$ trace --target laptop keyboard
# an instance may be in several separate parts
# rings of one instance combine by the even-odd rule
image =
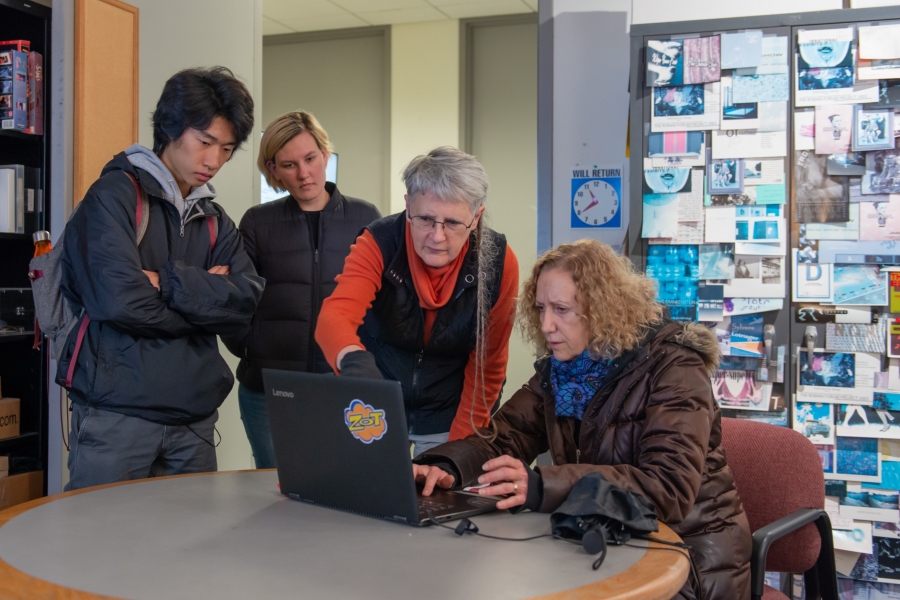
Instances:
[[[426,514],[430,511],[436,513],[451,509],[455,505],[437,501],[431,498],[419,496],[418,499],[418,507],[420,514]]]

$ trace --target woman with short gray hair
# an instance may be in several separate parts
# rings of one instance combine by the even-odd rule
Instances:
[[[491,423],[490,414],[501,393],[505,375],[518,286],[518,262],[504,236],[486,227],[483,220],[489,180],[477,158],[446,145],[412,160],[401,173],[406,187],[406,211],[380,219],[365,228],[352,247],[334,293],[324,302],[314,336],[335,372],[341,375],[394,379],[402,383],[409,435],[416,455],[435,445],[477,434]]]

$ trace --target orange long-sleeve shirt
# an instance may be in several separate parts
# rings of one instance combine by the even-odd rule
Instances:
[[[338,276],[336,290],[323,302],[314,336],[332,368],[338,373],[336,362],[338,353],[346,347],[353,345],[363,347],[357,331],[381,287],[384,267],[381,252],[373,236],[367,229],[357,239],[346,260],[342,274]],[[486,408],[480,394],[475,398],[475,350],[471,352],[465,369],[464,384],[459,406],[451,426],[449,441],[461,439],[473,433],[469,417],[471,412],[475,426],[479,428],[488,426],[490,410],[498,397],[505,377],[509,346],[515,312],[515,301],[518,288],[518,261],[511,248],[507,246],[498,300],[489,314],[487,326],[488,334],[484,368],[484,396],[487,400]],[[450,292],[455,285],[462,260],[455,262],[452,272],[430,269],[414,251],[408,252],[408,260],[412,261],[411,270],[416,290],[434,287],[435,297],[445,305],[450,293],[441,294],[445,286],[450,286]],[[425,340],[427,340],[439,308],[428,308],[435,304],[434,299],[419,299],[425,313]],[[416,278],[429,277],[428,283]]]

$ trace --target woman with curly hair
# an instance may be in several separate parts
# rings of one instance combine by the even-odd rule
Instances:
[[[552,512],[561,505],[578,479],[595,473],[621,489],[642,494],[653,504],[660,520],[673,528],[687,543],[700,581],[690,577],[676,598],[749,599],[751,537],[748,525],[721,442],[721,421],[709,378],[721,357],[714,335],[698,324],[669,321],[655,297],[654,283],[634,271],[631,263],[600,242],[584,240],[560,246],[540,257],[524,287],[519,308],[519,323],[542,357],[535,363],[536,374],[496,413],[497,436],[473,436],[436,447],[417,458],[413,467],[417,480],[424,483],[423,495],[429,495],[436,485],[443,488],[488,484],[479,494],[507,496],[497,507]],[[553,465],[528,468],[539,454],[549,450]]]

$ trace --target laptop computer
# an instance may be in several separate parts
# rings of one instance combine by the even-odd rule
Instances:
[[[492,511],[499,498],[483,497],[468,492],[437,490],[429,497],[419,496],[413,476],[402,392],[399,382],[263,369],[262,373],[265,389],[281,492],[291,498],[318,505],[419,526],[429,524],[432,517],[441,522]]]

